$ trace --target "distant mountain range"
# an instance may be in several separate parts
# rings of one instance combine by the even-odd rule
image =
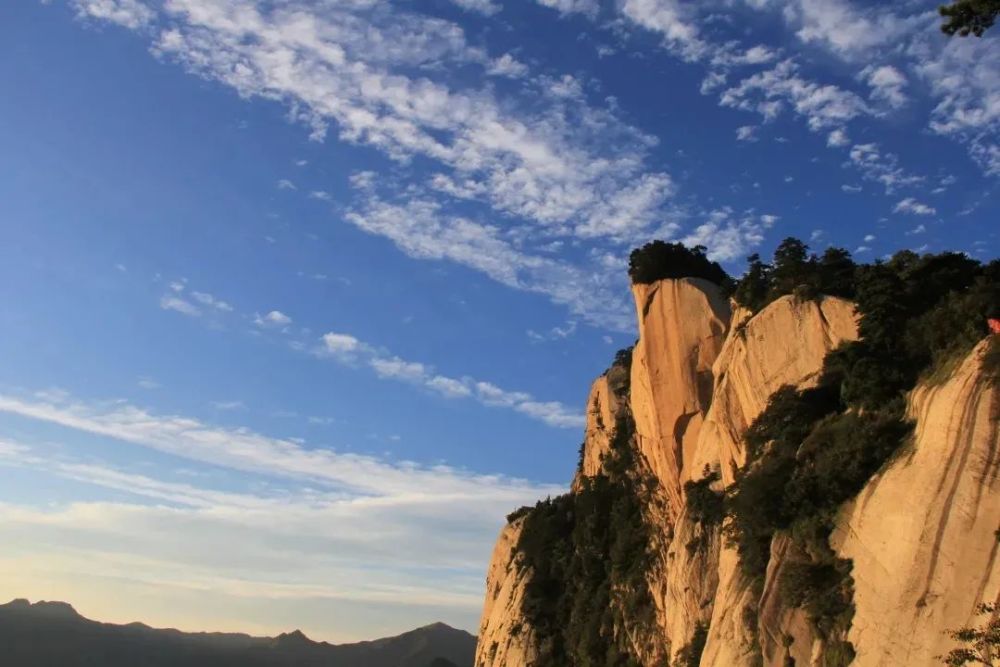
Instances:
[[[19,599],[0,606],[0,663],[8,667],[344,667],[472,667],[476,636],[438,622],[392,637],[350,644],[337,645],[312,641],[298,630],[272,638],[233,633],[189,633],[171,629],[155,629],[140,623],[117,625],[92,621],[78,614],[72,606],[63,602],[31,602]]]

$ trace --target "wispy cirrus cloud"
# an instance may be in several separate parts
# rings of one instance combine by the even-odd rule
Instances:
[[[611,269],[597,265],[576,264],[522,249],[501,228],[449,213],[438,201],[429,197],[407,197],[401,201],[385,199],[372,188],[374,175],[361,179],[364,183],[362,203],[348,211],[344,219],[367,232],[388,238],[407,255],[421,259],[446,259],[482,272],[501,284],[518,289],[545,294],[554,302],[562,305],[594,324],[625,331],[633,327],[633,317],[621,279],[622,264]],[[646,207],[650,197],[656,197],[655,190],[668,184],[641,182],[615,196],[622,199],[621,208],[628,210]],[[605,218],[605,224],[613,227],[618,223],[612,218]]]
[[[493,229],[512,230],[522,242],[548,244],[559,238],[576,238],[596,247],[643,242],[661,230],[664,218],[669,218],[676,187],[669,174],[650,165],[649,154],[658,139],[623,120],[614,103],[592,100],[585,81],[570,75],[535,72],[508,52],[492,57],[481,47],[470,45],[460,25],[380,1],[321,6],[297,0],[277,5],[255,0],[165,0],[143,24],[142,32],[153,36],[152,53],[203,77],[231,87],[247,98],[256,97],[288,104],[293,117],[307,124],[318,140],[332,127],[340,140],[378,150],[405,169],[418,157],[438,167],[429,182],[412,170],[399,186],[407,192],[429,188],[427,197],[445,217],[455,201],[475,201],[492,211]],[[545,293],[579,313],[588,309],[586,321],[618,329],[631,325],[621,320],[620,298],[614,299],[613,315],[570,283],[591,268],[541,262],[520,248],[487,265],[467,264],[512,287]],[[482,73],[517,80],[516,88],[500,97],[492,87],[441,75],[446,66],[479,68]],[[465,225],[457,234],[472,235],[466,248],[455,238],[447,251],[423,251],[425,256],[451,260],[458,254],[470,254],[499,232]],[[563,12],[593,13],[596,3],[558,0],[547,4]],[[369,200],[354,208],[353,222],[372,221],[379,207]],[[460,0],[460,6],[490,14],[500,6],[486,0]],[[403,230],[386,224],[366,224],[366,230],[398,240]],[[754,63],[768,58],[762,47],[746,54]],[[280,179],[277,187],[291,191],[298,188],[290,179]],[[624,288],[623,272],[614,277],[619,290]],[[565,283],[553,288],[552,277]],[[539,282],[526,274],[543,275]]]
[[[367,366],[380,378],[398,381],[418,386],[449,399],[473,399],[485,406],[508,408],[551,426],[559,428],[582,428],[585,423],[585,415],[557,401],[539,401],[528,392],[504,390],[494,384],[466,376],[452,377],[436,371],[432,365],[421,362],[403,359],[385,350],[360,340],[349,334],[330,332],[323,335],[311,349],[312,354],[318,357],[356,366]]]
[[[394,465],[369,456],[338,452],[322,448],[307,448],[295,441],[268,436],[246,428],[217,427],[194,418],[178,415],[160,415],[146,409],[120,401],[107,403],[78,401],[67,395],[50,394],[32,396],[0,395],[0,412],[44,422],[112,439],[198,462],[246,472],[313,482],[345,493],[393,497],[420,496],[430,488],[442,494],[457,496],[475,493],[478,484],[495,484],[499,478],[465,472],[444,466],[422,467],[411,464]],[[507,480],[502,488],[531,488],[527,481]]]
[[[266,435],[247,428],[220,428],[191,417],[159,413],[123,402],[80,401],[57,391],[28,396],[0,395],[0,414],[44,422],[67,443],[58,447],[0,440],[0,466],[20,468],[112,493],[115,500],[93,500],[45,505],[4,503],[0,537],[9,547],[0,559],[0,571],[43,591],[49,585],[87,610],[108,608],[106,619],[119,620],[130,604],[106,605],[108,597],[130,599],[149,585],[167,592],[163,606],[141,613],[146,622],[187,629],[246,629],[246,618],[233,610],[259,607],[271,610],[284,599],[295,608],[296,624],[314,636],[330,639],[357,639],[366,629],[316,625],[315,603],[341,612],[363,603],[406,629],[415,609],[425,609],[457,625],[473,629],[481,606],[481,571],[492,547],[500,517],[511,508],[563,490],[559,487],[436,465],[425,465],[352,454]],[[106,438],[134,447],[132,468],[110,463],[70,446],[78,434]],[[178,457],[185,469],[199,473],[182,475],[163,463],[162,456]],[[401,544],[424,544],[418,563],[397,547]],[[271,625],[260,628],[270,635],[290,629]],[[146,454],[160,456],[157,466],[144,465]],[[45,554],[28,545],[59,545]],[[239,472],[238,485],[226,471]]]
[[[271,310],[265,314],[255,313],[252,317],[218,308],[219,299],[212,297],[211,304],[224,313],[251,320],[258,329],[285,338],[293,350],[307,352],[317,358],[333,360],[349,366],[370,368],[379,378],[404,382],[422,388],[445,398],[471,398],[488,407],[505,407],[556,428],[582,428],[585,422],[584,414],[558,401],[540,401],[527,392],[502,390],[492,384],[463,375],[453,377],[437,372],[431,364],[402,359],[382,347],[365,342],[350,334],[341,332],[327,332],[315,340],[303,340],[292,327],[293,318],[278,310]],[[185,282],[172,282],[172,292],[161,298],[161,307],[190,316],[200,316],[203,312],[177,296],[186,290]],[[420,234],[427,232],[414,230],[406,239],[421,248],[439,241],[437,237],[421,240]],[[216,409],[233,409],[243,405],[235,402],[215,403]],[[481,248],[484,257],[488,257],[491,251],[507,247],[501,246]],[[497,400],[497,395],[503,395],[504,400]]]
[[[787,105],[798,115],[805,119],[809,128],[815,131],[841,127],[857,117],[871,112],[864,100],[854,92],[829,84],[823,85],[807,79],[800,74],[800,67],[790,58],[778,63],[771,69],[757,73],[744,79],[738,84],[727,89],[721,94],[720,101],[722,105],[759,113],[766,120],[773,120]]]
[[[894,212],[908,214],[924,216],[935,214],[937,212],[935,208],[919,201],[912,197],[908,197],[898,202],[893,209]]]
[[[711,211],[706,216],[706,221],[699,225],[681,240],[687,246],[702,245],[708,247],[708,241],[712,243],[707,255],[714,261],[729,261],[744,257],[762,241],[764,233],[777,222],[778,216],[769,214],[759,215],[748,213],[738,215],[728,207]]]
[[[925,177],[911,173],[902,167],[897,156],[890,152],[883,151],[878,144],[871,143],[853,145],[849,152],[849,165],[857,169],[865,180],[876,182],[883,186],[886,194],[892,194],[901,188],[917,185],[925,181]]]
[[[141,28],[152,22],[156,15],[155,11],[139,0],[72,0],[72,4],[81,18],[95,19],[112,22],[133,30]]]

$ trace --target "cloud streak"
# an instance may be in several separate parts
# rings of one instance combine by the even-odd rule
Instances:
[[[50,504],[1,504],[0,539],[9,547],[0,558],[0,574],[17,573],[18,591],[1,586],[6,594],[55,590],[87,609],[107,607],[110,620],[135,620],[121,615],[144,588],[154,587],[163,592],[161,606],[136,612],[147,622],[192,630],[245,630],[257,606],[271,619],[276,605],[290,604],[289,616],[314,637],[355,641],[371,630],[330,628],[316,619],[371,609],[380,617],[396,619],[395,631],[406,630],[414,614],[441,618],[471,629],[481,606],[481,578],[501,516],[510,509],[564,489],[495,475],[482,475],[441,465],[425,466],[315,449],[241,428],[222,429],[189,417],[159,414],[130,405],[84,402],[49,393],[39,397],[0,396],[0,411],[64,428],[59,448],[0,440],[0,467],[24,469],[91,487],[116,499]],[[139,472],[111,465],[72,446],[78,432],[114,439],[138,448],[130,460],[142,460],[154,451],[179,457],[200,473],[180,479],[161,459],[155,467],[138,463]],[[218,468],[241,472],[237,489],[228,478]],[[422,545],[417,561],[400,544]],[[257,630],[274,634],[291,628],[268,625]],[[58,545],[39,554],[38,544]],[[121,603],[109,607],[106,599],[118,597]]]
[[[312,348],[312,353],[319,358],[330,359],[346,364],[367,366],[380,378],[397,381],[421,387],[445,398],[454,399],[471,398],[486,406],[508,408],[551,426],[559,428],[582,428],[585,423],[585,416],[556,401],[540,401],[527,392],[504,390],[491,383],[466,376],[452,377],[439,373],[430,365],[420,362],[405,360],[345,333],[329,332],[320,337],[318,344]]]

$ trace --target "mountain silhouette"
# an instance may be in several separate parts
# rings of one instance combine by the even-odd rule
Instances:
[[[477,638],[466,632],[437,622],[396,636],[369,641],[337,645],[311,640],[298,629],[275,637],[256,637],[239,633],[182,632],[174,629],[156,629],[141,623],[120,625],[97,622],[83,617],[65,602],[35,602],[19,599],[0,606],[0,645],[3,653],[0,663],[12,667],[376,667],[471,667]]]

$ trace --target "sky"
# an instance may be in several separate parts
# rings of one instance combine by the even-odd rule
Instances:
[[[315,639],[350,641],[394,634],[438,620],[475,632],[492,545],[508,511],[565,490],[575,468],[589,383],[637,336],[625,269],[629,249],[655,238],[701,244],[734,275],[753,251],[768,256],[783,238],[797,235],[817,251],[836,244],[867,262],[904,248],[997,257],[1000,102],[998,31],[978,40],[943,37],[933,2],[860,3],[843,0],[303,0],[17,0],[0,4],[0,359],[0,598],[59,599],[102,621],[269,634],[299,628]]]

